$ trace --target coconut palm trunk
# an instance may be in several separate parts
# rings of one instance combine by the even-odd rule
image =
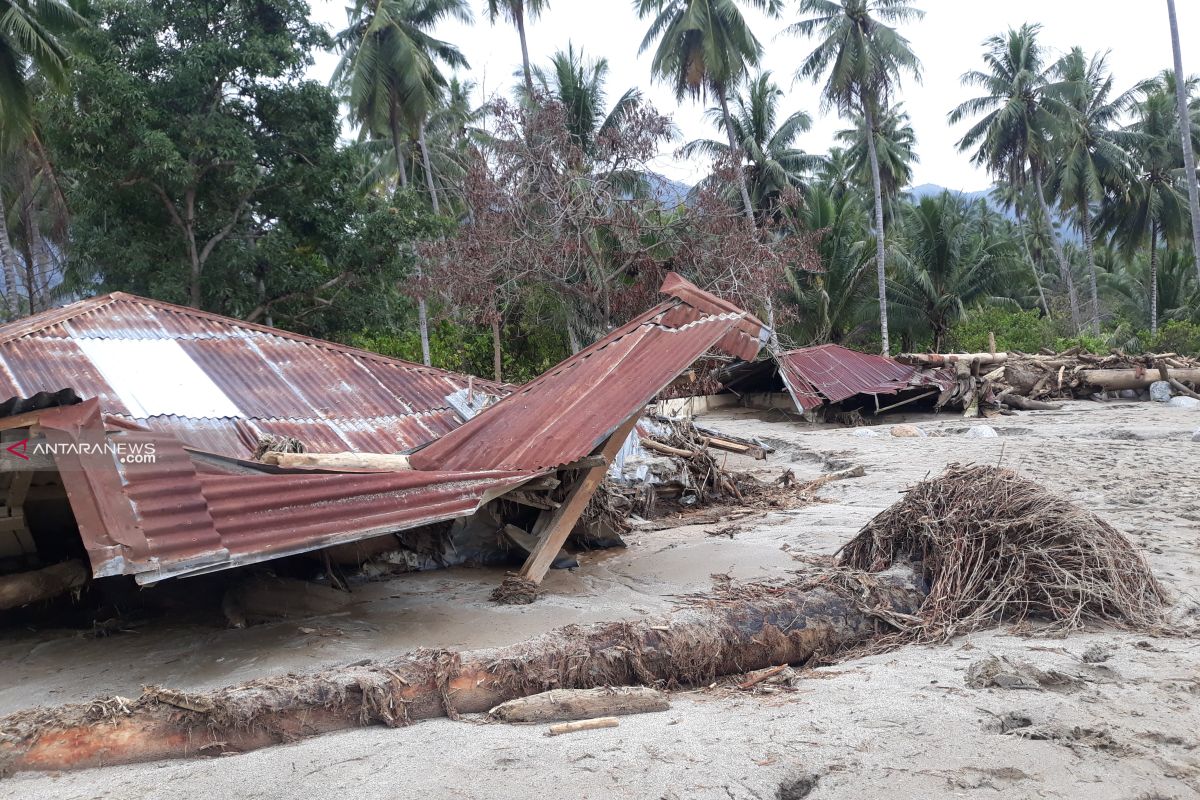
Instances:
[[[1149,298],[1150,332],[1152,336],[1157,335],[1158,323],[1158,288],[1157,283],[1158,261],[1157,257],[1158,251],[1158,226],[1157,221],[1152,221],[1150,231],[1150,264],[1148,294]]]
[[[1099,334],[1099,310],[1098,281],[1093,233],[1091,229],[1090,208],[1086,201],[1081,207],[1081,226],[1085,247],[1089,273],[1088,274],[1091,305],[1090,322],[1090,329],[1095,333]]]
[[[1026,222],[1025,217],[1019,205],[1016,210],[1017,219],[1020,226],[1020,234],[1023,247],[1039,296],[1042,307],[1048,319],[1053,319],[1051,310],[1048,304],[1037,266],[1025,230]]]
[[[418,125],[418,142],[421,152],[427,188],[430,194],[431,206],[435,215],[440,215],[440,204],[426,139],[425,123],[423,119]]]
[[[756,228],[754,209],[749,192],[745,172],[742,166],[741,148],[735,137],[732,118],[729,108],[727,94],[724,86],[717,86],[717,92],[721,107],[731,158],[735,160],[735,166],[738,174],[739,188],[743,204],[743,208],[749,228]]]
[[[19,315],[20,310],[16,256],[12,246],[7,224],[7,209],[3,201],[4,197],[0,196],[0,265],[5,283],[4,302],[8,320],[15,320]]]
[[[534,91],[525,24],[524,3],[517,3],[512,6],[513,19],[518,31],[522,56],[523,74],[528,96],[533,103]]]
[[[399,187],[408,188],[408,178],[405,163],[402,132],[397,103],[392,103],[389,112],[389,125],[393,149],[399,177]]]
[[[886,283],[886,271],[882,190],[880,169],[874,134],[874,114],[870,103],[864,103],[864,118],[866,126],[868,153],[871,169],[874,199],[876,238],[876,261],[881,339],[881,350],[884,355],[889,354],[890,349]]]
[[[1200,187],[1197,183],[1195,155],[1192,145],[1190,117],[1187,93],[1187,80],[1183,69],[1179,28],[1174,0],[1167,0],[1173,50],[1176,94],[1181,142],[1182,146],[1192,225],[1193,251],[1197,276],[1200,281]]]
[[[1078,297],[1070,265],[1066,258],[1064,250],[1054,226],[1050,208],[1046,199],[1040,170],[1034,167],[1034,187],[1042,217],[1046,225],[1046,229],[1060,267],[1060,271],[1067,289],[1073,332],[1078,333],[1081,328],[1081,320]]]

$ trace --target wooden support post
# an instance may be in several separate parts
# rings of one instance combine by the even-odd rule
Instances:
[[[537,544],[519,572],[519,578],[540,584],[554,559],[589,502],[592,495],[603,480],[609,465],[619,451],[640,417],[640,411],[621,424],[602,447],[599,454],[603,459],[603,465],[591,466],[570,490],[562,505],[552,511],[543,512],[534,527],[533,534],[539,536]]]

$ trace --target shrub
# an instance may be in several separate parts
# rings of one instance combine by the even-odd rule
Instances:
[[[1200,357],[1200,324],[1181,321],[1171,321],[1159,329],[1156,336],[1151,340],[1151,349],[1157,353],[1172,352]]]
[[[966,319],[955,324],[950,330],[947,341],[948,349],[963,352],[982,352],[987,350],[989,345],[989,333],[994,333],[998,350],[1004,351],[1013,350],[1025,352],[1036,352],[1042,347],[1051,345],[1054,339],[1050,323],[1035,310],[1016,311],[994,307],[985,307],[971,310]]]

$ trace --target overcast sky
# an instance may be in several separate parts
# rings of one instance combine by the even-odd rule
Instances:
[[[919,164],[915,167],[914,184],[932,183],[958,190],[979,190],[991,184],[989,178],[954,147],[966,125],[950,126],[945,118],[950,108],[973,95],[958,82],[962,72],[981,66],[982,42],[988,37],[1029,21],[1043,24],[1043,44],[1056,53],[1077,45],[1088,51],[1111,50],[1110,63],[1119,92],[1173,64],[1165,0],[913,0],[926,14],[923,20],[902,28],[923,64],[923,82],[906,81],[898,94],[911,116],[918,139]],[[608,58],[610,102],[630,87],[639,87],[660,110],[671,115],[681,132],[680,140],[667,147],[653,166],[669,178],[692,183],[706,172],[707,164],[677,159],[673,152],[684,140],[717,135],[704,118],[701,103],[676,105],[672,90],[649,79],[651,53],[637,54],[648,21],[639,20],[629,0],[551,0],[549,12],[528,25],[530,58],[541,64],[570,41],[590,55]],[[785,93],[781,107],[785,114],[802,108],[814,116],[814,128],[798,140],[797,145],[811,152],[826,152],[843,123],[834,113],[821,114],[817,87],[807,82],[793,82],[794,71],[814,44],[779,32],[796,18],[795,3],[787,1],[783,19],[774,21],[755,11],[744,12],[765,51],[763,67],[772,71]],[[471,64],[470,77],[483,95],[509,94],[521,58],[516,30],[504,23],[492,28],[481,11],[485,3],[477,1],[475,24],[445,23],[435,34],[459,46]],[[1177,0],[1185,70],[1200,74],[1200,0]],[[312,0],[314,17],[333,31],[345,27],[347,1]],[[311,76],[326,81],[337,59],[333,54],[318,54]]]

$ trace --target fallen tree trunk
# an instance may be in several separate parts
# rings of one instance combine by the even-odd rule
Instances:
[[[1174,389],[1182,395],[1196,399],[1200,399],[1200,393],[1194,391],[1186,386],[1177,379],[1171,378],[1169,382]]]
[[[654,688],[637,686],[587,689],[558,689],[504,702],[489,711],[489,716],[500,721],[512,723],[544,722],[586,719],[603,716],[614,716],[664,711],[671,708],[666,694]]]
[[[982,366],[1002,364],[1008,360],[1008,353],[1004,352],[991,353],[983,352],[981,353],[944,354],[921,353],[913,354],[904,354],[897,356],[896,360],[909,365],[928,367],[941,367],[961,363],[970,364],[975,362]]]
[[[19,712],[0,720],[0,771],[60,770],[247,751],[316,734],[374,724],[400,726],[421,719],[487,711],[507,700],[553,689],[658,684],[667,686],[706,684],[718,676],[777,665],[802,663],[817,653],[828,654],[876,636],[885,626],[883,618],[915,614],[925,592],[909,566],[878,574],[837,572],[805,586],[740,586],[735,596],[701,600],[661,618],[560,628],[516,645],[461,653],[447,650],[424,651],[391,660],[366,662],[309,674],[280,676],[199,694],[149,689],[137,700],[110,697],[83,704]]]
[[[70,560],[41,569],[8,575],[0,576],[0,610],[16,608],[56,597],[72,589],[81,587],[90,579],[91,571],[79,560]]]
[[[1139,389],[1148,388],[1152,383],[1164,379],[1158,369],[1089,369],[1076,372],[1082,383],[1105,390]],[[1200,384],[1200,369],[1168,369],[1167,379]]]

